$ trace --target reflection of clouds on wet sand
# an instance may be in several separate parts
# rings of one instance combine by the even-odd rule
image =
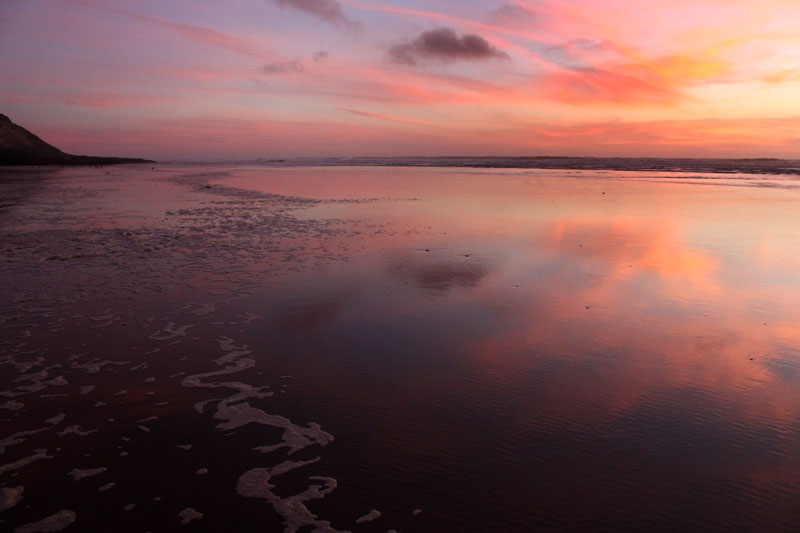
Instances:
[[[780,324],[763,324],[763,310],[777,293],[766,289],[754,275],[749,286],[738,286],[723,275],[738,258],[691,246],[676,226],[635,219],[563,219],[542,228],[528,254],[518,261],[500,260],[503,267],[488,278],[485,270],[473,284],[460,284],[463,262],[442,262],[439,256],[411,252],[391,259],[391,277],[410,280],[423,288],[446,290],[483,285],[469,299],[449,298],[430,303],[417,301],[417,319],[435,314],[448,318],[437,329],[442,347],[429,351],[424,327],[408,330],[410,344],[422,347],[427,357],[423,370],[403,372],[402,395],[380,403],[399,420],[396,426],[378,428],[386,457],[404,445],[423,456],[428,448],[447,447],[460,440],[479,450],[485,441],[471,425],[443,423],[442,411],[466,412],[475,426],[502,419],[502,429],[490,439],[503,452],[505,483],[513,487],[513,470],[526,471],[534,464],[541,491],[534,491],[540,505],[556,509],[577,497],[575,487],[586,487],[587,478],[607,488],[601,493],[589,488],[578,489],[587,499],[585,507],[575,515],[588,520],[613,516],[623,494],[646,510],[665,494],[675,494],[675,506],[697,502],[729,509],[705,515],[710,524],[757,523],[761,512],[785,513],[792,494],[798,494],[800,470],[791,451],[800,441],[795,428],[800,421],[800,393],[796,387],[800,312],[782,301]],[[469,321],[487,310],[501,309],[500,301],[513,311],[506,314],[491,313],[492,328],[477,328]],[[760,491],[775,499],[731,512],[731,501],[752,502],[751,494]],[[474,471],[489,474],[475,454],[452,460],[469,462]],[[415,431],[411,440],[398,429],[409,427],[439,427],[442,432]],[[391,310],[376,306],[367,313],[390,321]],[[727,496],[707,492],[710,484],[730,487]],[[432,270],[444,281],[427,286],[424,281]],[[652,478],[641,487],[643,474]],[[452,357],[453,366],[441,361]]]
[[[443,258],[439,256],[427,257],[431,254],[426,252],[425,255],[408,253],[402,254],[397,253],[391,257],[388,269],[392,276],[406,280],[412,281],[421,288],[431,290],[445,292],[455,288],[471,289],[478,286],[489,273],[491,269],[486,262],[476,258],[463,257],[451,258]]]
[[[675,409],[712,409],[701,404],[684,404],[679,391],[689,386],[708,401],[724,396],[722,410],[737,406],[724,416],[756,424],[771,418],[776,423],[788,423],[800,417],[799,394],[778,383],[794,375],[797,342],[800,328],[788,325],[800,320],[800,312],[786,308],[779,324],[766,324],[759,308],[771,299],[772,291],[732,285],[722,275],[727,257],[682,244],[679,233],[668,224],[654,225],[634,220],[567,220],[543,229],[539,247],[532,251],[526,263],[514,265],[513,275],[531,273],[517,298],[528,305],[515,305],[516,315],[470,352],[511,381],[526,379],[519,369],[562,373],[569,378],[571,391],[594,390],[597,394],[591,405],[607,415],[623,413],[655,398]],[[582,418],[594,408],[562,401],[563,416]],[[745,390],[766,400],[754,404],[741,394]],[[577,372],[582,367],[593,367],[589,373]],[[541,268],[554,262],[559,268]],[[572,396],[561,389],[556,395]]]
[[[749,286],[738,286],[725,276],[736,258],[688,244],[682,227],[663,221],[628,218],[566,218],[541,226],[528,253],[513,262],[503,258],[490,279],[485,265],[470,277],[460,257],[445,263],[440,254],[415,252],[393,255],[389,271],[394,279],[408,279],[420,287],[441,290],[482,286],[470,299],[444,299],[428,306],[418,300],[418,318],[435,312],[450,319],[438,328],[445,350],[458,360],[459,368],[428,363],[424,371],[404,373],[402,401],[391,402],[398,418],[412,420],[422,427],[441,423],[434,408],[422,410],[417,407],[453,404],[474,414],[504,404],[504,433],[521,440],[535,439],[571,450],[591,449],[614,457],[623,452],[632,463],[619,466],[608,501],[626,484],[639,483],[643,467],[658,475],[648,489],[641,489],[642,499],[655,498],[664,491],[685,490],[687,499],[714,502],[705,492],[704,480],[690,472],[707,471],[735,485],[742,495],[757,486],[782,498],[800,489],[785,473],[799,473],[793,458],[785,454],[798,439],[785,433],[800,420],[796,345],[800,330],[790,324],[800,322],[800,312],[782,306],[781,323],[764,325],[759,310],[778,294],[766,291],[754,276]],[[558,472],[557,478],[565,487],[602,473],[591,455]],[[465,426],[447,425],[448,436],[415,433],[418,446],[446,446],[453,440],[473,441],[473,432]],[[468,321],[486,310],[501,311],[503,301],[514,313],[493,314],[492,328],[476,328]],[[575,495],[566,488],[544,499],[554,505]],[[382,428],[388,441],[409,440],[390,428]],[[375,307],[368,314],[389,319],[390,310]],[[769,480],[769,473],[781,473],[783,489]],[[427,338],[418,332],[415,345],[425,346]],[[734,523],[718,515],[716,523]],[[521,400],[517,405],[507,403],[515,396]]]
[[[602,263],[613,272],[605,271],[606,275],[616,279],[629,277],[635,270],[652,272],[663,278],[676,278],[683,282],[705,284],[713,281],[712,275],[716,267],[715,261],[707,252],[689,247],[681,243],[681,238],[673,224],[666,220],[650,221],[621,218],[601,218],[579,219],[559,219],[544,230],[541,245],[545,250],[552,250],[562,254]]]
[[[429,183],[418,202],[335,203],[337,221],[316,220],[321,203],[294,198],[292,175],[281,178],[286,197],[249,193],[207,180],[229,178],[195,171],[168,182],[158,220],[139,215],[140,225],[106,228],[117,208],[106,205],[94,231],[80,226],[75,205],[102,200],[102,194],[47,195],[31,217],[32,229],[0,237],[5,254],[0,343],[0,419],[11,428],[0,437],[3,496],[14,505],[8,523],[34,523],[61,509],[73,509],[81,525],[96,519],[83,503],[42,506],[49,493],[90,494],[111,524],[135,522],[146,531],[157,503],[176,527],[182,519],[210,530],[249,526],[263,519],[267,529],[357,527],[368,520],[404,531],[518,531],[599,524],[646,528],[653,516],[679,521],[688,505],[701,506],[710,525],[755,525],[759,516],[779,516],[799,493],[800,357],[800,286],[790,268],[798,259],[789,230],[776,240],[767,225],[725,226],[692,203],[692,184],[675,188],[605,179],[600,190],[579,180],[527,183],[451,172],[410,170],[381,177],[398,197],[411,197],[417,182]],[[75,204],[58,234],[40,227],[59,212],[58,201]],[[134,172],[107,186],[141,187]],[[720,194],[742,201],[752,192],[731,187]],[[320,174],[329,194],[335,196],[337,183]],[[149,471],[148,482],[137,483],[132,471]],[[371,182],[367,169],[349,187]],[[408,522],[416,508],[426,509],[417,522]],[[173,185],[185,196],[167,198]]]

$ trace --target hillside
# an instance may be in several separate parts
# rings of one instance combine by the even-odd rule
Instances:
[[[153,162],[145,159],[108,157],[99,157],[68,154],[49,144],[24,128],[12,122],[7,116],[0,114],[0,166],[21,165],[98,165],[132,163],[144,163]]]

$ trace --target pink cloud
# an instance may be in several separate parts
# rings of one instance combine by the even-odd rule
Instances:
[[[601,104],[640,105],[644,104],[673,106],[685,98],[681,92],[668,84],[666,80],[644,75],[640,76],[592,68],[583,68],[547,73],[536,81],[536,91],[542,96],[546,98],[572,104]]]
[[[70,105],[75,105],[100,108],[112,108],[134,106],[144,106],[156,103],[160,103],[177,100],[176,97],[162,95],[140,94],[98,93],[83,93],[67,95],[63,97],[63,101]]]
[[[108,5],[97,0],[68,0],[72,3],[121,15],[131,19],[179,34],[186,38],[203,45],[211,46],[262,59],[270,57],[267,53],[243,39],[208,28],[193,25],[177,23],[137,13]]]
[[[413,125],[429,127],[435,126],[433,122],[419,120],[414,118],[388,114],[377,113],[356,109],[341,107],[337,107],[337,109],[359,116],[376,119]]]

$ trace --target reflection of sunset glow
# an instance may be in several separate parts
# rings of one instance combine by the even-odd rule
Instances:
[[[654,272],[665,278],[677,278],[682,281],[695,284],[710,283],[709,275],[715,267],[714,261],[707,254],[680,245],[675,231],[667,225],[643,225],[634,220],[563,220],[556,223],[550,236],[545,238],[546,247],[577,255],[584,258],[600,259],[608,263],[614,270],[613,278],[623,278],[629,276],[634,268]]]
[[[734,426],[792,423],[800,417],[800,397],[793,378],[800,342],[799,286],[790,270],[799,258],[792,244],[797,213],[782,191],[765,188],[662,183],[629,179],[592,179],[589,174],[573,180],[538,176],[534,187],[529,174],[493,170],[490,174],[386,168],[365,188],[366,169],[329,170],[295,169],[288,173],[275,171],[266,185],[285,194],[318,192],[322,197],[336,196],[332,172],[347,195],[400,196],[413,189],[418,200],[403,206],[382,202],[359,205],[357,212],[385,224],[362,246],[370,260],[363,259],[353,280],[345,276],[333,286],[386,283],[391,304],[361,308],[371,322],[404,324],[414,342],[429,343],[428,335],[436,336],[436,350],[452,349],[485,392],[522,389],[538,372],[555,377],[536,386],[551,397],[544,413],[533,405],[531,415],[593,423],[617,420],[643,409],[685,409],[696,415],[701,405],[679,403],[681,391],[690,391],[712,403],[707,408],[716,416]],[[419,372],[408,378],[419,393],[436,396],[449,376]],[[771,226],[762,212],[746,209],[754,201],[769,208]],[[513,429],[524,433],[530,420],[522,416]],[[259,186],[244,173],[237,183]],[[452,197],[453,183],[459,183],[459,197]],[[747,476],[760,476],[764,471],[755,467]],[[367,399],[369,391],[350,393]],[[425,330],[417,340],[413,328]],[[738,254],[754,259],[743,262]]]
[[[770,490],[784,498],[799,493],[795,428],[800,420],[800,308],[800,285],[791,267],[797,265],[795,190],[764,186],[748,180],[714,179],[688,173],[673,181],[648,172],[548,176],[548,172],[380,169],[367,195],[395,199],[415,190],[413,202],[380,201],[318,209],[338,218],[345,213],[376,224],[349,267],[323,277],[303,276],[298,291],[310,302],[333,287],[350,288],[339,315],[296,337],[333,335],[324,358],[313,358],[323,393],[335,405],[368,405],[367,413],[385,412],[392,423],[372,425],[375,461],[391,461],[398,453],[427,455],[432,449],[465,454],[470,465],[485,451],[490,472],[501,470],[504,488],[519,470],[524,488],[537,479],[545,489],[531,491],[547,510],[586,497],[593,502],[590,521],[609,508],[616,518],[618,495],[671,509],[703,497],[709,486],[733,486],[746,493],[721,498],[727,514],[738,512],[740,501],[752,502],[751,494]],[[271,172],[270,182],[286,195],[317,190],[322,197],[334,197],[333,172],[347,193],[356,194],[368,169],[303,169]],[[785,505],[768,501],[763,508],[785,510]],[[287,287],[285,298],[292,303],[299,297]],[[228,183],[259,185],[242,177]]]
[[[125,479],[131,468],[127,453],[159,446],[178,474],[207,463],[206,478],[162,477],[210,512],[204,527],[234,520],[279,526],[268,507],[241,499],[285,470],[286,499],[271,501],[274,510],[293,508],[293,489],[325,479],[343,489],[331,499],[312,498],[325,530],[350,528],[371,501],[385,512],[375,526],[406,531],[532,531],[556,529],[672,529],[680,521],[708,530],[792,530],[800,487],[800,263],[797,176],[707,174],[688,165],[683,172],[544,169],[294,166],[191,163],[7,171],[12,207],[0,213],[9,227],[0,242],[7,268],[5,325],[6,389],[9,462],[48,447],[51,460],[11,474],[36,506],[75,489],[97,494],[92,481],[58,487],[49,482],[70,467],[109,464]],[[104,494],[95,506],[126,525],[135,514],[122,510],[136,484]],[[235,135],[235,123],[210,116],[199,122],[225,138]],[[175,525],[175,511],[186,503],[169,499],[157,505]],[[196,498],[201,479],[228,490]],[[268,472],[234,493],[253,472]],[[71,421],[84,424],[79,445]],[[180,122],[164,118],[164,128],[180,128]],[[129,434],[117,450],[107,442]],[[83,521],[97,514],[79,509]]]
[[[797,355],[793,349],[800,341],[800,314],[793,305],[800,287],[768,282],[760,273],[783,269],[786,260],[798,257],[781,242],[790,236],[778,232],[746,236],[737,225],[725,226],[728,239],[736,237],[735,246],[759,251],[745,279],[737,257],[714,252],[692,242],[691,235],[703,227],[729,221],[729,213],[740,209],[738,201],[753,192],[742,188],[692,189],[695,194],[715,194],[716,208],[708,211],[700,198],[694,211],[690,185],[675,187],[632,182],[627,184],[601,183],[608,194],[596,197],[597,182],[560,183],[558,188],[549,188],[547,180],[540,182],[535,194],[525,196],[507,180],[493,186],[462,176],[465,193],[456,205],[448,201],[447,179],[432,179],[419,189],[427,200],[415,219],[420,227],[448,227],[447,236],[413,232],[375,240],[375,251],[388,246],[414,250],[391,261],[388,271],[395,282],[412,281],[411,288],[427,289],[436,286],[437,316],[457,316],[466,304],[475,310],[492,310],[496,317],[488,333],[473,325],[465,340],[464,326],[453,325],[453,341],[457,351],[473,357],[474,371],[485,378],[488,371],[498,387],[517,389],[528,372],[543,372],[554,365],[575,371],[594,357],[597,361],[590,371],[570,374],[570,395],[580,398],[593,393],[591,411],[579,400],[548,405],[549,417],[617,419],[678,390],[689,389],[737,406],[729,415],[733,424],[789,423],[800,417],[799,398],[791,378]],[[621,191],[638,196],[613,216],[579,215]],[[419,299],[397,297],[391,307],[391,315],[414,316],[421,312]],[[392,188],[408,181],[414,174],[399,172],[386,177]],[[635,205],[658,206],[659,217],[641,217]],[[774,218],[789,217],[790,204],[772,203]],[[479,224],[461,226],[470,209],[484,213]],[[448,255],[463,250],[493,250],[492,255]],[[465,247],[459,240],[462,232],[481,241]],[[502,195],[505,210],[494,210],[495,192]],[[763,312],[772,306],[779,306],[780,320]],[[671,216],[677,206],[692,216]],[[419,378],[433,388],[437,381],[428,376]],[[752,395],[761,398],[757,403],[745,401]],[[553,395],[566,394],[554,385]],[[516,247],[526,241],[524,252]],[[495,240],[509,239],[500,246]]]
[[[64,0],[43,6],[28,2],[5,2],[0,9],[0,61],[12,75],[0,82],[0,97],[10,118],[74,152],[97,151],[165,158],[295,156],[360,155],[524,154],[787,157],[800,155],[796,56],[800,10],[795,1],[781,0],[751,4],[724,2],[586,0],[488,3],[471,0],[454,6],[443,2],[376,2],[356,0],[330,0],[327,14],[308,8],[285,9],[274,2],[230,6],[225,11],[212,2],[127,2],[123,0]],[[480,40],[497,53],[447,56],[433,47],[415,64],[392,61],[388,51],[438,27]],[[248,132],[218,142],[218,120]]]

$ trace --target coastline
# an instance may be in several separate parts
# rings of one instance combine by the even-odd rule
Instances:
[[[598,170],[688,172],[773,174],[800,175],[800,160],[760,158],[732,159],[698,158],[643,158],[609,157],[528,156],[515,157],[486,156],[444,156],[440,157],[379,157],[321,158],[256,159],[239,163],[269,166],[354,166],[479,168],[505,168],[559,170]]]

